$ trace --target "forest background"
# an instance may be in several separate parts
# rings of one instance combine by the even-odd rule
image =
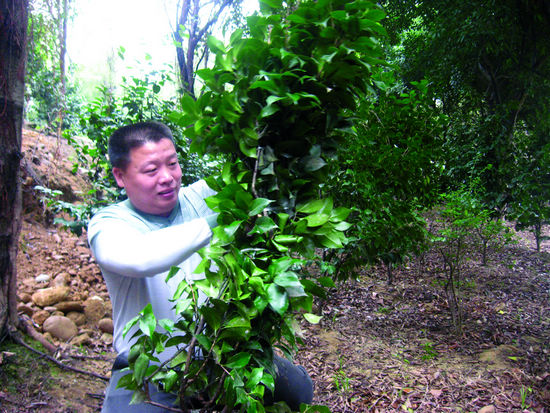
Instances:
[[[531,230],[539,252],[550,216],[549,72],[550,4],[546,2],[517,1],[463,5],[460,1],[426,1],[411,4],[391,1],[376,5],[370,2],[353,2],[369,12],[359,23],[333,9],[326,17],[343,24],[339,32],[321,31],[322,38],[337,44],[350,32],[364,30],[368,20],[370,36],[362,39],[345,59],[339,52],[323,54],[315,72],[334,70],[336,87],[348,82],[356,88],[352,94],[334,92],[324,100],[320,93],[283,91],[286,71],[247,86],[272,96],[255,118],[276,124],[279,119],[299,119],[298,115],[276,118],[297,106],[306,120],[314,119],[308,110],[327,113],[318,142],[308,137],[309,152],[294,154],[299,173],[287,165],[284,177],[295,181],[300,172],[303,185],[315,183],[315,194],[323,203],[292,206],[306,216],[308,232],[277,235],[268,241],[281,253],[298,239],[283,236],[312,237],[311,247],[322,250],[321,256],[309,257],[297,245],[296,249],[320,269],[314,286],[300,279],[308,295],[325,295],[318,289],[335,287],[358,276],[357,268],[384,266],[390,285],[396,269],[431,252],[439,254],[443,263],[441,285],[448,307],[453,332],[461,336],[464,319],[461,297],[466,281],[460,272],[472,250],[478,250],[485,264],[488,252],[511,244],[513,228]],[[228,33],[240,28],[244,37],[254,38],[261,22],[244,18],[239,1],[214,2],[208,15],[198,1],[182,3],[174,15],[174,67],[159,68],[148,55],[141,74],[116,77],[115,61],[125,61],[124,48],[117,48],[106,62],[104,77],[95,89],[80,75],[83,69],[66,62],[67,24],[74,15],[72,1],[36,1],[29,3],[25,121],[31,126],[70,141],[79,157],[74,170],[87,173],[93,187],[80,203],[71,204],[61,200],[61,193],[45,188],[36,188],[53,211],[67,213],[56,221],[79,233],[95,210],[120,197],[107,170],[106,139],[114,129],[127,123],[148,119],[162,120],[174,129],[187,183],[221,170],[225,183],[245,170],[227,166],[227,147],[212,152],[216,144],[197,137],[197,116],[205,109],[204,94],[211,96],[225,46],[207,37],[212,33]],[[242,155],[263,161],[250,164],[250,170],[261,173],[266,187],[272,175],[284,181],[275,161],[259,154],[250,139],[234,138]],[[262,1],[261,11],[298,23],[300,2]],[[351,211],[344,226],[337,220],[330,229],[312,221],[334,210],[331,197]],[[220,122],[234,125],[241,113],[233,101],[222,95],[216,116]],[[274,303],[282,296],[265,286],[269,304],[280,316],[288,310]],[[332,99],[340,99],[342,113],[323,105]],[[296,288],[292,277],[274,283],[281,288]],[[271,232],[264,224],[257,225],[259,238]],[[363,71],[346,61],[351,54]],[[365,83],[354,83],[357,76],[366,76]],[[275,143],[260,146],[277,150]],[[289,132],[282,125],[278,133]],[[308,311],[310,320],[319,321]]]

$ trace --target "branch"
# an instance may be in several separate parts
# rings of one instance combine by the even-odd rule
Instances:
[[[253,173],[252,181],[251,186],[251,191],[253,194],[255,198],[259,198],[258,194],[256,190],[257,173],[258,173],[259,162],[263,151],[263,147],[259,146],[258,145],[256,155],[257,155]]]
[[[59,361],[53,357],[40,351],[35,349],[23,341],[20,336],[16,334],[12,334],[12,338],[16,343],[21,345],[31,351],[43,357],[52,362],[61,368],[79,373],[88,375],[105,381],[109,381],[109,378],[96,373],[87,371],[70,366],[67,365]]]
[[[24,317],[19,317],[20,327],[22,327],[23,332],[44,346],[49,353],[54,354],[58,351],[58,347],[57,347],[46,339],[44,336],[36,331],[30,322],[28,318]]]

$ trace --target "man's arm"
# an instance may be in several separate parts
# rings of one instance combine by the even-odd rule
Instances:
[[[89,240],[92,251],[98,264],[107,271],[129,277],[148,277],[167,271],[173,266],[181,263],[197,251],[208,245],[212,234],[207,218],[198,218],[191,221],[143,234],[122,221],[112,220],[112,222],[104,223],[101,230],[96,232]]]

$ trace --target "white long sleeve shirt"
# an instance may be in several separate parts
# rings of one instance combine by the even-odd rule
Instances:
[[[212,233],[205,217],[212,214],[203,199],[215,193],[203,181],[199,181],[180,190],[177,204],[170,216],[164,217],[147,214],[136,210],[129,200],[102,209],[91,220],[88,227],[88,240],[94,256],[102,271],[112,303],[114,328],[113,343],[114,349],[119,353],[128,352],[132,343],[131,339],[135,328],[123,338],[122,334],[125,325],[150,302],[157,320],[167,318],[176,321],[176,314],[170,301],[178,285],[183,278],[190,280],[204,278],[203,274],[192,274],[202,259],[196,252],[209,244]],[[171,266],[177,266],[181,269],[167,284],[164,280]],[[163,353],[160,358],[165,360],[172,355]]]

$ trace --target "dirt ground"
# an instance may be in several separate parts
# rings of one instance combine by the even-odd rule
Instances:
[[[335,412],[550,412],[550,302],[550,241],[543,241],[542,252],[535,252],[532,234],[519,233],[518,243],[490,253],[488,266],[481,265],[478,254],[472,251],[462,273],[461,299],[465,317],[462,335],[454,334],[443,288],[442,263],[437,254],[427,254],[422,262],[412,261],[394,271],[395,283],[389,287],[386,282],[386,269],[382,267],[360,269],[358,279],[335,288],[326,299],[317,303],[323,318],[318,325],[302,324],[303,343],[296,360],[307,368],[315,383],[315,403],[328,406]],[[37,184],[63,190],[67,200],[74,201],[87,187],[82,173],[72,174],[71,148],[51,137],[25,129],[24,213],[18,258],[18,283],[20,295],[29,291],[37,275],[65,273],[69,275],[72,299],[81,300],[96,295],[108,301],[108,295],[100,273],[87,248],[85,234],[79,237],[51,224],[52,219],[32,188]],[[95,376],[59,367],[52,362],[20,346],[5,342],[0,345],[0,412],[96,412],[100,410],[103,392],[114,355],[110,343],[94,325],[84,325],[79,329],[89,331],[91,342],[78,346],[61,345],[55,358],[67,366],[94,373]]]

